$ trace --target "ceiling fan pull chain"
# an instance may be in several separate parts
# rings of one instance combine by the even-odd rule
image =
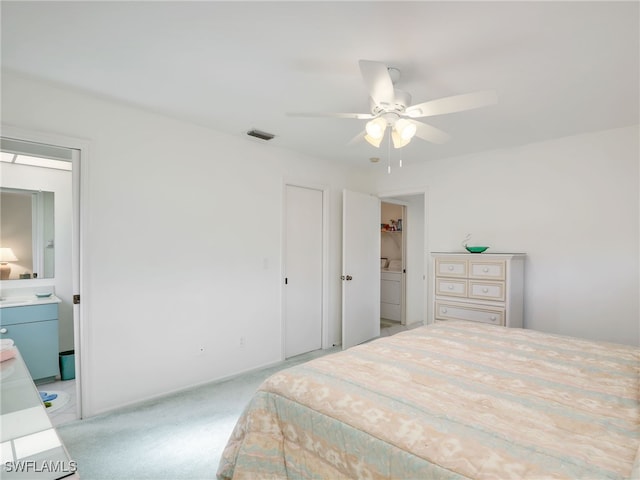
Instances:
[[[391,172],[391,145],[392,139],[391,128],[388,129],[389,133],[388,150],[388,174],[392,173]]]

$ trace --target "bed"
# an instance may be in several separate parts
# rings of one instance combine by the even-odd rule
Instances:
[[[522,329],[512,329],[468,322],[443,322],[386,337],[275,373],[262,384],[241,416],[222,455],[217,475],[219,479],[299,478],[336,479],[347,478],[380,479],[617,479],[640,478],[640,348],[585,340]]]

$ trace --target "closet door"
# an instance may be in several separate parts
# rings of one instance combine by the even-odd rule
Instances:
[[[284,337],[286,358],[319,349],[322,344],[322,317],[323,217],[323,192],[316,189],[287,185],[285,193],[285,274],[284,315],[285,333]]]

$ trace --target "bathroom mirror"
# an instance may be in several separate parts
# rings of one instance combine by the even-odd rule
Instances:
[[[0,259],[3,264],[3,280],[15,280],[37,278],[54,278],[55,253],[54,236],[54,193],[52,192],[0,187],[0,245],[3,254],[10,257]],[[10,270],[8,274],[4,273],[7,266]]]

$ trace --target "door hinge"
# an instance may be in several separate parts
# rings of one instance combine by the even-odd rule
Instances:
[[[78,294],[74,294],[73,297],[73,304],[80,304],[80,295]]]

